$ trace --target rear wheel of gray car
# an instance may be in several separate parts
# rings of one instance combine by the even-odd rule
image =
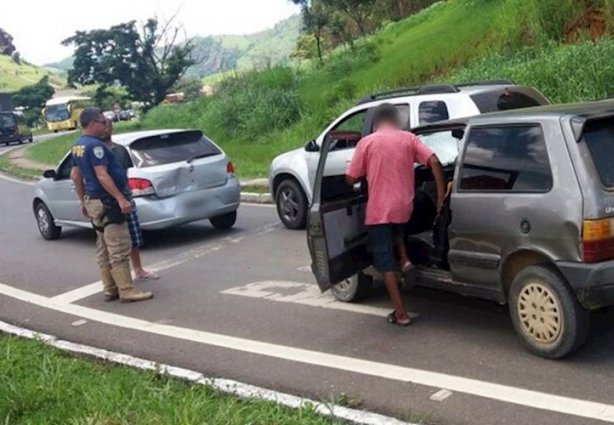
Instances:
[[[307,200],[305,195],[299,184],[295,180],[287,179],[280,183],[276,191],[275,196],[278,215],[280,219],[286,228],[294,230],[304,229],[306,225],[307,211]]]
[[[552,268],[545,266],[531,266],[522,270],[514,279],[510,291],[509,304],[510,312],[516,332],[527,348],[534,353],[542,357],[556,359],[561,358],[580,348],[585,342],[588,334],[590,317],[589,312],[583,308],[563,277]]]
[[[371,277],[359,272],[359,273],[333,286],[331,290],[335,298],[340,301],[349,303],[361,301],[369,294],[373,284],[373,280]]]
[[[219,216],[211,218],[210,222],[216,229],[220,230],[224,230],[229,229],[233,227],[236,221],[237,217],[237,211],[232,211],[234,212],[229,213]]]
[[[43,238],[47,240],[54,240],[59,238],[61,234],[61,227],[55,225],[54,219],[51,213],[43,202],[38,202],[35,206],[34,211],[38,229]]]

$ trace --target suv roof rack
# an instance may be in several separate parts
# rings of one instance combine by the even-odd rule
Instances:
[[[359,100],[356,105],[358,105],[376,100],[398,97],[402,95],[410,96],[424,94],[434,94],[455,93],[460,92],[459,88],[454,85],[426,85],[413,87],[409,87],[383,92],[368,95]]]
[[[478,86],[501,85],[513,85],[517,84],[512,80],[508,79],[494,79],[490,80],[482,80],[466,82],[454,85],[457,87]]]

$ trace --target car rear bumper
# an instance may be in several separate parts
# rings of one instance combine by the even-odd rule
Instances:
[[[13,135],[5,136],[7,135],[4,135],[0,136],[0,144],[10,143],[19,142],[26,139],[26,137],[23,137],[19,135]]]
[[[601,307],[614,305],[614,261],[593,264],[589,264],[573,262],[557,262],[557,266],[570,284],[575,292],[579,301],[585,308],[593,310]]]
[[[160,229],[196,221],[207,219],[236,211],[240,204],[240,186],[237,178],[231,178],[225,185],[213,188],[179,194],[168,198],[142,197],[135,198],[141,228],[148,230]]]

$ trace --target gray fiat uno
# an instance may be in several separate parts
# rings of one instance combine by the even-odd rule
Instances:
[[[561,358],[582,346],[588,336],[590,312],[614,304],[614,99],[587,103],[556,105],[489,114],[422,127],[414,130],[424,142],[436,152],[444,168],[450,189],[444,208],[438,215],[435,206],[436,190],[432,174],[421,166],[416,166],[416,193],[413,217],[406,226],[406,240],[412,260],[418,267],[415,285],[440,289],[508,304],[515,330],[526,347],[537,355],[549,358]],[[375,276],[367,248],[367,232],[364,222],[367,197],[364,185],[351,187],[345,183],[343,175],[323,175],[331,143],[327,139],[323,144],[308,222],[308,241],[314,274],[322,291],[330,289],[342,301],[356,301],[367,294]]]

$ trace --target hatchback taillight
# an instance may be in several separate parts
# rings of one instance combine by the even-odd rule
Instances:
[[[232,162],[229,161],[227,165],[227,173],[230,174],[235,174],[235,168]]]
[[[133,196],[133,197],[146,196],[155,194],[155,191],[151,181],[141,178],[129,178],[128,184]]]
[[[614,259],[614,218],[606,218],[608,219],[590,220],[584,220],[583,227],[583,258],[585,263],[595,263]]]

